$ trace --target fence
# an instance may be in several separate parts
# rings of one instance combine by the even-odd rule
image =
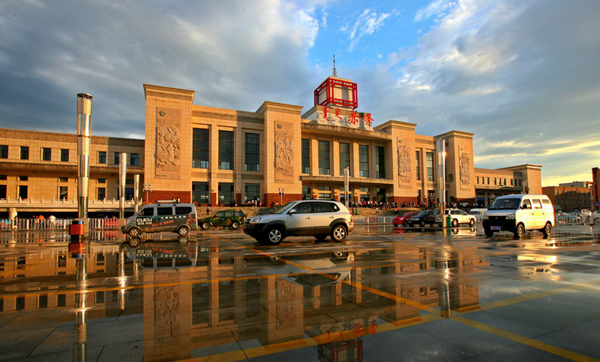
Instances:
[[[29,219],[17,218],[12,220],[8,219],[0,219],[0,230],[67,230],[73,219]],[[118,229],[119,225],[119,219],[91,218],[88,220],[90,221],[89,225],[90,229]]]

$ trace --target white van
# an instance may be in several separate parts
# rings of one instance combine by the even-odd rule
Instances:
[[[178,233],[181,236],[186,236],[190,230],[198,230],[196,209],[194,204],[184,203],[178,203],[173,200],[167,200],[165,201],[159,201],[155,204],[149,204],[144,206],[136,213],[127,219],[127,223],[122,228],[122,232],[132,237],[137,237],[144,233],[162,232],[165,231]]]
[[[520,195],[509,195],[498,197],[485,213],[483,223],[483,225],[486,236],[492,236],[495,231],[509,231],[514,233],[515,238],[521,238],[528,230],[540,230],[546,238],[551,234],[552,228],[555,224],[554,210],[551,200],[545,195],[518,194]]]

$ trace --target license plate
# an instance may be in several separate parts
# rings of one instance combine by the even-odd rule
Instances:
[[[491,226],[490,229],[493,230],[499,230],[497,231],[501,230],[501,226]]]

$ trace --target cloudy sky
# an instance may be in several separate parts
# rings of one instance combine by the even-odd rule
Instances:
[[[591,180],[591,168],[600,165],[600,0],[379,0],[261,0],[133,1],[1,0],[0,5],[0,128],[9,128],[76,133],[76,93],[84,92],[94,95],[93,133],[97,135],[143,138],[145,109],[143,83],[196,90],[195,104],[249,111],[255,111],[265,100],[300,105],[307,111],[312,105],[312,92],[332,71],[332,55],[336,54],[338,75],[358,83],[359,111],[371,113],[377,124],[392,119],[417,123],[417,133],[432,136],[455,129],[475,133],[475,167],[496,168],[527,163],[543,165],[543,186],[578,180]]]

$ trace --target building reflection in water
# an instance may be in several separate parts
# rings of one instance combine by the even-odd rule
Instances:
[[[350,250],[340,253],[310,251],[306,254],[289,254],[270,258],[242,248],[223,248],[182,240],[154,242],[150,240],[129,245],[91,245],[80,258],[67,258],[64,250],[54,250],[41,256],[47,261],[26,261],[11,270],[5,264],[5,275],[24,274],[12,281],[28,283],[29,277],[48,276],[48,285],[40,284],[26,293],[31,302],[17,301],[20,296],[15,292],[3,298],[3,309],[63,309],[75,308],[74,361],[85,361],[87,343],[95,338],[86,331],[88,320],[128,316],[143,320],[143,361],[177,360],[213,355],[228,351],[229,357],[250,357],[316,345],[319,360],[361,360],[364,336],[443,317],[450,317],[452,312],[478,308],[479,300],[477,283],[469,278],[473,268],[489,265],[474,252],[459,253],[448,247],[396,248],[371,250]],[[68,276],[77,274],[76,280]]]

